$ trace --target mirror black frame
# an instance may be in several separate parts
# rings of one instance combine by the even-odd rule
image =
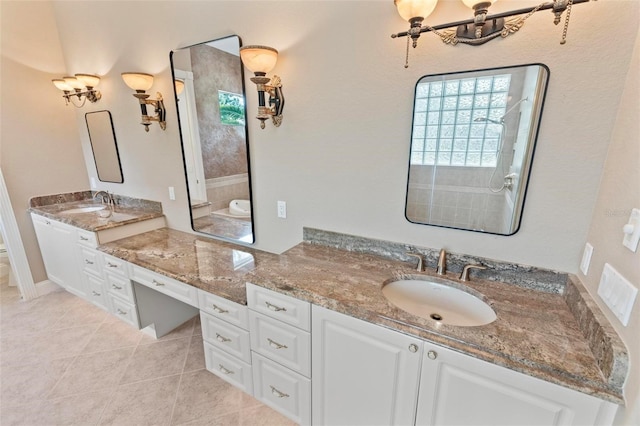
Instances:
[[[98,179],[102,182],[117,183],[124,183],[124,178],[122,168],[116,136],[112,118],[110,111],[106,110],[101,110],[85,113],[85,122],[86,124],[95,165]],[[91,133],[91,129],[89,123],[88,116],[91,114],[97,114],[99,113],[107,113],[108,115],[111,130],[111,134],[113,138],[113,144],[115,151],[115,157],[117,160],[118,167],[118,171],[120,176],[120,180],[108,180],[101,178],[100,168],[98,164],[98,160],[96,157],[96,150],[94,145],[95,137],[95,133],[92,139]]]
[[[254,202],[251,173],[251,162],[248,123],[247,119],[248,115],[246,97],[246,90],[244,68],[238,55],[240,71],[240,76],[242,87],[242,95],[245,99],[244,106],[244,110],[245,122],[244,127],[246,158],[248,181],[248,192],[250,204],[251,240],[244,240],[236,239],[223,235],[203,232],[195,227],[195,220],[192,207],[192,196],[189,191],[188,172],[182,125],[178,104],[178,96],[174,83],[174,99],[176,107],[176,114],[178,122],[178,128],[180,136],[182,157],[185,176],[185,181],[190,219],[191,226],[194,231],[198,233],[234,243],[250,245],[255,243],[256,239],[255,234]],[[238,42],[238,48],[242,47],[242,40],[240,36],[233,34],[231,35],[198,43],[180,48],[170,52],[170,64],[173,81],[177,80],[174,63],[174,54],[178,51],[189,49],[193,47],[204,45],[217,41],[232,38],[237,38]]]
[[[511,236],[515,234],[520,230],[531,174],[536,147],[538,138],[551,74],[548,66],[541,63],[530,63],[526,64],[505,66],[481,69],[450,72],[444,73],[424,75],[418,78],[414,90],[413,105],[412,110],[411,139],[409,149],[409,155],[404,215],[407,221],[413,224],[425,225],[458,230],[475,232],[485,234],[503,236]],[[535,122],[535,131],[529,138],[527,150],[528,160],[526,163],[526,172],[521,176],[526,176],[523,187],[517,191],[522,192],[522,199],[518,202],[519,208],[517,222],[511,233],[506,233],[490,232],[479,229],[464,228],[452,226],[415,221],[410,218],[408,213],[410,194],[410,184],[412,160],[411,154],[414,141],[414,136],[416,113],[416,103],[418,87],[424,78],[429,77],[444,77],[452,75],[456,75],[463,79],[465,74],[503,70],[507,69],[531,67],[532,66],[539,66],[545,73],[545,77],[544,81],[538,83],[536,93],[540,98],[536,107],[537,112],[534,118]],[[514,209],[518,207],[514,204]]]

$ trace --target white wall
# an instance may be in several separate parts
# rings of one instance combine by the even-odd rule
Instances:
[[[60,91],[51,84],[51,79],[66,75],[51,2],[22,2],[0,1],[2,51],[1,66],[0,162],[16,219],[32,273],[35,282],[46,280],[46,275],[32,223],[27,212],[29,198],[38,195],[85,190],[88,186],[88,177],[80,146],[75,119],[77,111],[71,106],[66,107]]]
[[[609,263],[636,287],[640,287],[640,248],[635,254],[622,245],[622,227],[627,223],[632,208],[640,208],[640,101],[640,84],[638,80],[640,73],[640,31],[636,39],[632,64],[627,75],[625,89],[619,109],[600,187],[587,239],[594,247],[592,260],[586,277],[581,272],[579,276],[625,342],[630,354],[631,368],[625,395],[630,406],[628,410],[621,411],[618,417],[620,424],[640,424],[640,338],[640,297],[636,300],[629,324],[625,327],[604,305],[597,294],[597,289],[605,262]]]

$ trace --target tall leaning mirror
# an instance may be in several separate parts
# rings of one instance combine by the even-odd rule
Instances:
[[[519,229],[549,74],[548,68],[541,64],[526,65],[425,76],[418,81],[415,90],[413,120],[405,214],[409,222],[502,235],[514,235]]]
[[[253,212],[251,198],[251,179],[246,120],[245,94],[243,68],[239,55],[241,40],[235,35],[182,48],[170,53],[170,58],[175,85],[176,101],[179,121],[192,227],[195,231],[238,242],[250,244],[254,242]]]

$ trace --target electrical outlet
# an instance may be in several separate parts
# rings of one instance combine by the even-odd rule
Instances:
[[[591,259],[593,252],[593,247],[590,243],[586,243],[585,246],[580,266],[580,269],[585,276],[587,275]]]
[[[597,293],[600,297],[625,327],[628,323],[638,290],[634,286],[608,263],[605,263]]]
[[[277,201],[277,215],[279,218],[283,218],[283,219],[287,217],[286,206],[286,202],[284,201]]]

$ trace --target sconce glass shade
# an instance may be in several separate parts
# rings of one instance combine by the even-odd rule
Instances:
[[[147,91],[152,87],[154,78],[152,75],[143,73],[122,73],[121,75],[126,85],[132,89],[136,91]]]
[[[62,79],[53,79],[52,82],[56,87],[57,88],[62,91],[73,91],[73,88],[69,85]]]
[[[87,74],[75,74],[76,79],[80,81],[86,87],[90,87],[92,88],[98,86],[100,79],[98,76]]]
[[[412,18],[421,17],[425,19],[432,13],[437,3],[437,0],[395,0],[394,2],[401,17],[409,22]],[[480,0],[468,0],[476,3]]]
[[[83,84],[77,79],[74,77],[64,76],[66,77],[63,77],[65,83],[73,89],[78,89],[80,90],[84,88]]]
[[[272,47],[253,45],[240,48],[240,54],[243,64],[250,70],[255,73],[261,72],[266,74],[274,68],[276,64],[278,55],[278,51]]]
[[[175,87],[176,95],[180,95],[183,91],[185,86],[184,82],[181,80],[177,80],[177,78],[174,82]]]
[[[497,0],[461,0],[466,6],[473,10],[475,5],[482,3],[489,3],[490,5],[494,4]]]

